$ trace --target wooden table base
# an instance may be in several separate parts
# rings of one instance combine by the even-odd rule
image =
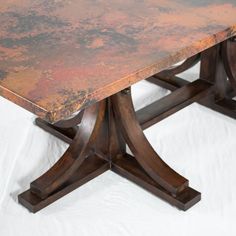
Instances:
[[[70,144],[67,150],[53,167],[40,177],[31,183],[30,189],[18,196],[19,202],[32,212],[36,212],[50,204],[109,169],[135,183],[171,204],[182,210],[187,210],[201,199],[201,194],[189,186],[189,181],[177,173],[162,160],[152,147],[144,135],[143,130],[148,127],[194,102],[198,102],[226,114],[230,113],[232,117],[236,117],[234,111],[236,106],[232,98],[236,84],[235,76],[236,68],[235,54],[231,52],[236,49],[232,39],[207,50],[189,59],[180,66],[162,72],[148,79],[151,82],[167,88],[173,91],[171,94],[144,108],[135,113],[132,101],[130,87],[102,101],[90,106],[71,119],[58,122],[52,125],[40,119],[36,119],[36,124],[48,132]],[[198,60],[202,60],[200,79],[190,83],[179,78],[175,75],[193,66]],[[126,150],[127,143],[133,155],[127,155]]]

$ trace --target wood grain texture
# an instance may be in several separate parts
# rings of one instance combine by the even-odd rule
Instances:
[[[80,109],[103,99],[139,81],[159,72],[184,59],[192,56],[236,34],[236,0],[162,0],[158,1],[150,0],[141,1],[129,0],[113,0],[109,1],[101,0],[55,0],[5,0],[0,7],[0,94],[10,100],[52,123],[68,117]]]

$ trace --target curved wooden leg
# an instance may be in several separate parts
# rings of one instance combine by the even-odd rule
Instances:
[[[190,58],[186,59],[182,64],[175,66],[174,66],[159,73],[158,76],[165,78],[171,78],[176,75],[182,73],[196,65],[200,60],[201,56],[200,53],[195,55]]]
[[[144,169],[149,176],[159,184],[174,195],[181,191],[188,186],[188,180],[187,180],[178,174],[167,165],[156,153],[146,138],[136,118],[136,117],[130,93],[130,89],[127,89],[126,92],[121,92],[113,96],[113,100],[114,110],[121,127],[123,135],[127,143],[138,162]]]
[[[53,124],[51,124],[39,118],[36,118],[35,123],[38,126],[44,130],[55,136],[65,142],[69,144],[71,144],[76,135],[78,130],[78,126],[81,122],[84,112],[84,110],[82,110],[77,113],[77,114],[70,118],[66,120],[62,120],[57,122]]]
[[[64,154],[54,166],[48,171],[36,180],[31,183],[31,191],[35,193],[42,198],[45,198],[59,187],[68,180],[79,167],[88,155],[92,144],[94,141],[104,116],[105,112],[105,104],[103,101],[102,103],[94,105],[85,110],[82,118],[80,127],[73,141],[67,150]]]
[[[171,91],[173,91],[177,89],[175,88],[179,88],[188,84],[189,82],[182,79],[178,77],[176,77],[176,75],[186,71],[187,70],[188,70],[194,66],[200,61],[201,56],[200,52],[199,54],[195,55],[190,58],[186,59],[182,64],[175,66],[174,66],[159,73],[147,79],[147,81],[151,82],[152,83],[165,88]]]
[[[81,123],[84,113],[84,110],[80,111],[78,111],[80,112],[71,118],[66,120],[59,121],[53,124],[56,127],[60,128],[65,129],[69,128],[74,127]]]
[[[51,124],[39,118],[36,118],[35,123],[36,125],[53,135],[69,144],[71,144],[76,135],[78,130],[78,126],[81,122],[84,112],[84,110],[81,111],[73,117],[69,119],[60,121],[53,124]]]
[[[118,123],[124,138],[126,142],[130,148],[135,158],[139,164],[144,170],[147,175],[156,183],[163,189],[171,195],[176,197],[186,190],[190,193],[187,198],[192,204],[181,205],[180,208],[187,209],[190,205],[195,203],[200,200],[200,195],[197,191],[193,190],[188,187],[188,180],[183,177],[177,173],[172,169],[159,157],[150,144],[146,138],[138,121],[137,120],[134,109],[131,96],[130,89],[127,89],[117,94],[112,96],[112,103],[114,110],[115,118]]]
[[[91,106],[84,111],[79,129],[73,141],[64,154],[54,166],[39,178],[32,182],[29,190],[19,196],[19,201],[24,205],[34,212],[49,204],[54,200],[64,195],[82,183],[85,182],[110,168],[108,162],[97,157],[93,150],[96,139],[100,131],[100,128],[104,119],[106,105],[104,100],[101,102]]]

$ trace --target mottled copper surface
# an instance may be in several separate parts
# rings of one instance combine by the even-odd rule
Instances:
[[[230,0],[78,0],[5,0],[0,3],[0,94],[44,119],[53,122],[67,117],[81,108],[111,95],[140,80],[148,77],[183,59],[191,56],[236,34],[236,0]]]

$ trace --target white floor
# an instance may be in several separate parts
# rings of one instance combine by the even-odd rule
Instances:
[[[17,203],[17,195],[29,187],[29,183],[49,168],[65,150],[67,145],[33,125],[34,116],[28,112],[9,102],[4,99],[0,99],[0,219],[0,236],[36,236],[57,235],[70,236],[74,235],[103,236],[130,236],[153,235],[163,236],[176,235],[180,236],[195,235],[236,236],[236,151],[235,147],[236,139],[236,121],[208,109],[197,104],[193,104],[145,131],[147,137],[156,150],[166,162],[181,174],[189,179],[192,187],[202,192],[202,201],[186,212],[179,211],[151,194],[126,180],[108,171],[45,209],[34,215]],[[133,93],[136,109],[168,93],[168,91],[154,86],[146,82],[141,82],[133,87]],[[195,75],[196,69],[189,72],[186,76],[192,79]]]

